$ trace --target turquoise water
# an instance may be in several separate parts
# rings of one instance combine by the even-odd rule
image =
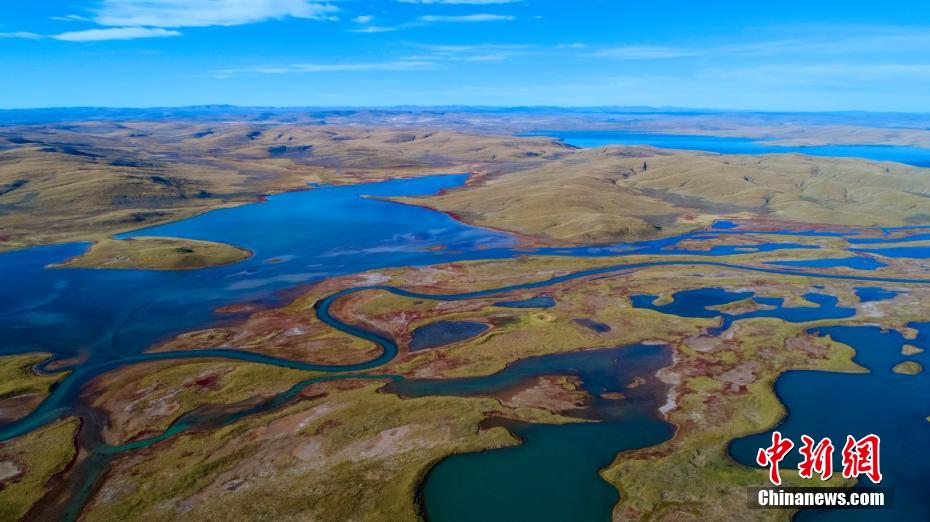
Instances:
[[[612,131],[540,131],[532,134],[555,137],[577,147],[592,147],[610,145],[647,145],[661,148],[697,150],[727,154],[747,154],[800,153],[818,156],[841,157],[855,157],[883,161],[893,161],[923,167],[930,167],[930,149],[902,146],[862,145],[790,146],[775,145],[764,140],[696,135],[685,135]]]
[[[519,446],[454,456],[443,461],[430,472],[422,491],[428,519],[457,522],[532,520],[536,521],[609,520],[612,508],[618,499],[617,491],[598,477],[597,470],[608,466],[618,452],[657,444],[671,436],[673,427],[655,417],[655,411],[665,399],[667,387],[654,376],[657,370],[671,363],[671,350],[666,346],[635,345],[626,347],[558,354],[519,360],[500,372],[484,377],[443,380],[401,380],[392,382],[385,390],[408,396],[440,395],[473,396],[493,395],[534,383],[536,376],[564,375],[580,378],[582,389],[588,392],[591,400],[572,414],[597,421],[558,426],[533,424],[501,419],[488,421],[484,427],[502,426],[525,442]],[[623,393],[624,399],[609,398],[603,394]],[[645,379],[644,383],[631,387],[637,378]]]

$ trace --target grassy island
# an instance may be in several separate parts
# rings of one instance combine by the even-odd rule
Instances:
[[[234,246],[215,242],[178,238],[142,237],[122,239],[105,239],[96,243],[84,254],[57,266],[62,267],[97,268],[144,269],[176,270],[181,269],[194,269],[225,265],[241,261],[251,256],[251,252]]]
[[[921,365],[914,361],[904,361],[894,366],[891,370],[895,373],[906,375],[916,375],[921,373],[923,369]]]

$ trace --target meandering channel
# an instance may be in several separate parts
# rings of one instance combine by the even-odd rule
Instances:
[[[317,319],[340,331],[377,344],[381,349],[380,355],[366,362],[347,365],[327,365],[298,362],[250,352],[227,349],[211,349],[148,353],[75,368],[40,406],[26,417],[0,431],[0,441],[21,435],[74,412],[79,406],[67,402],[75,400],[82,386],[95,376],[125,365],[169,359],[217,358],[266,364],[292,369],[343,374],[309,379],[258,405],[244,410],[203,417],[196,411],[184,415],[160,435],[118,446],[110,446],[103,443],[99,435],[83,437],[85,444],[94,440],[95,446],[85,448],[93,455],[72,474],[81,475],[80,480],[72,480],[78,487],[60,515],[67,519],[76,517],[112,456],[128,451],[136,450],[167,439],[188,429],[205,425],[222,426],[249,415],[270,410],[286,404],[304,387],[315,382],[341,378],[356,378],[402,380],[398,375],[369,375],[358,373],[382,366],[396,357],[399,348],[394,340],[379,333],[350,324],[332,315],[330,310],[335,301],[353,293],[368,291],[384,291],[408,298],[449,301],[480,298],[530,289],[537,289],[581,278],[652,267],[669,266],[707,266],[791,276],[905,284],[929,284],[929,280],[817,273],[771,268],[753,267],[713,261],[670,260],[621,264],[578,271],[543,280],[471,292],[444,294],[423,293],[385,285],[368,285],[349,288],[332,294],[319,301],[315,307]],[[644,411],[653,412],[658,405],[644,400],[649,408],[636,410],[642,432],[653,434],[631,440],[617,439],[602,450],[591,453],[585,461],[606,464],[604,455],[613,455],[625,449],[655,444],[671,435],[671,430],[658,428],[662,423],[656,420],[645,422]],[[591,443],[620,435],[623,428],[629,426],[627,417],[615,418],[608,417],[596,419],[604,423],[596,427],[539,427],[513,422],[506,425],[523,438],[540,437],[531,433],[556,429],[574,432]],[[434,393],[441,394],[446,383],[431,386]],[[610,506],[615,500],[612,495],[600,495]],[[559,365],[544,366],[552,373],[559,373]],[[450,500],[452,505],[461,505],[459,501]],[[447,512],[459,512],[458,507]],[[654,428],[645,428],[657,422]]]

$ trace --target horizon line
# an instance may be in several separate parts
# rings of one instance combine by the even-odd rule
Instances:
[[[499,110],[548,110],[628,112],[661,112],[665,113],[684,112],[694,112],[711,114],[720,113],[805,114],[895,114],[930,115],[930,111],[883,111],[859,109],[805,110],[747,109],[672,106],[628,105],[488,105],[466,104],[414,105],[406,104],[384,105],[245,105],[219,103],[213,104],[129,106],[74,105],[23,107],[0,107],[0,112],[9,112],[97,110],[104,111],[182,110],[213,110],[224,109],[295,111],[308,110],[351,110],[355,111],[374,110],[394,111],[443,110],[483,110],[488,111]]]

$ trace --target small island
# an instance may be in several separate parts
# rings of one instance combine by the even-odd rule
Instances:
[[[923,369],[921,365],[914,361],[905,361],[900,363],[899,363],[892,368],[892,371],[895,373],[907,375],[916,375],[921,373]]]
[[[116,239],[111,238],[98,241],[87,252],[54,267],[141,269],[176,270],[204,268],[232,264],[250,257],[252,253],[247,250],[223,243],[179,238],[148,237]]]

